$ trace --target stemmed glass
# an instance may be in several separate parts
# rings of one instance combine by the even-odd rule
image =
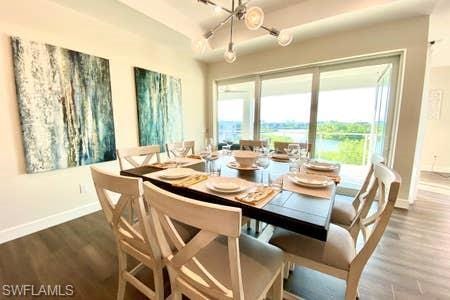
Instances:
[[[260,182],[257,186],[262,188],[264,185],[264,174],[265,170],[269,167],[270,163],[270,160],[268,155],[262,151],[261,151],[257,159],[256,164],[257,166],[261,168],[261,175]]]
[[[211,159],[212,153],[212,146],[208,144],[207,146],[200,151],[199,155],[201,158],[205,163],[205,172],[208,173],[209,171],[209,164]]]
[[[289,162],[289,169],[290,171],[294,171],[298,169],[297,160],[299,159],[301,151],[300,150],[300,145],[298,144],[290,144],[287,146],[289,147],[284,149],[287,154],[288,154]]]
[[[177,144],[172,151],[175,157],[176,168],[180,167],[181,164],[183,159],[186,155],[187,153],[187,149],[184,143],[185,142],[178,144]]]

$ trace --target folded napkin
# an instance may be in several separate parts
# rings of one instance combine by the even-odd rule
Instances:
[[[188,187],[195,184],[208,179],[208,176],[204,174],[197,174],[195,175],[189,176],[189,177],[172,183],[173,186],[182,187]]]
[[[255,204],[260,201],[263,200],[272,194],[274,191],[272,188],[268,187],[264,187],[262,190],[258,190],[251,192],[246,193],[239,195],[236,196],[235,199],[242,202],[250,204]]]
[[[341,179],[341,176],[327,172],[328,171],[323,172],[325,171],[305,171],[305,174],[312,175],[318,175],[327,177],[334,181],[334,182],[339,183],[340,183]]]

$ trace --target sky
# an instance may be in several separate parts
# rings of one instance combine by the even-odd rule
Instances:
[[[375,88],[360,88],[356,89],[338,90],[324,91],[319,93],[318,121],[329,121],[334,120],[344,122],[357,122],[361,121],[372,122],[374,117],[375,105]],[[261,120],[267,122],[280,122],[287,121],[308,122],[310,111],[310,93],[262,97],[261,112]],[[243,118],[243,99],[237,99],[235,100],[229,100],[219,101],[219,120],[224,121],[241,121]]]

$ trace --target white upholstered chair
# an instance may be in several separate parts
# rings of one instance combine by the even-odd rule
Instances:
[[[119,149],[118,148],[116,152],[119,160],[120,169],[123,170],[131,168],[136,168],[150,163],[153,157],[156,157],[156,161],[160,162],[160,145],[150,145],[146,146],[127,148]]]
[[[369,198],[367,196],[371,188],[373,188],[374,182],[374,169],[375,165],[384,163],[384,158],[378,155],[374,154],[371,159],[371,163],[368,172],[362,185],[356,196],[354,198],[352,202],[344,200],[345,199],[336,198],[332,211],[331,218],[331,222],[335,224],[348,229],[352,224],[357,216],[359,216],[359,226],[362,231],[364,239],[366,238],[367,227],[373,223],[374,218],[378,212],[368,218],[367,217],[375,197]]]
[[[184,147],[186,148],[186,155],[189,154],[190,151],[193,156],[195,153],[195,141],[182,141],[184,142],[180,142],[168,143],[166,145],[166,149],[167,155],[169,158],[173,158],[175,156],[174,152],[174,148],[175,149],[184,143]]]
[[[163,259],[166,263],[170,277],[173,299],[178,300],[184,295],[191,299],[247,299],[252,300],[263,299],[269,291],[274,300],[282,300],[282,280],[283,256],[282,251],[275,247],[248,236],[241,234],[241,209],[207,203],[190,199],[170,193],[147,182],[144,185],[145,198],[150,208],[155,232],[160,246]],[[183,242],[173,224],[174,219],[199,229],[199,233],[188,243]],[[176,248],[172,249],[168,243],[173,243]]]
[[[368,197],[374,196],[379,191],[379,198],[380,212],[377,216],[362,248],[357,252],[355,248],[355,240],[348,230],[334,224],[330,224],[327,241],[321,241],[288,231],[283,229],[277,228],[271,238],[270,243],[282,249],[285,253],[285,260],[289,262],[322,272],[336,277],[346,281],[346,290],[345,299],[348,300],[357,298],[357,289],[360,277],[364,267],[375,249],[381,238],[392,214],[397,197],[401,181],[400,176],[394,171],[382,164],[378,164],[374,166],[374,183],[376,187],[371,189]],[[350,228],[357,225],[359,216],[357,216]]]
[[[248,150],[252,151],[256,148],[254,147],[267,147],[268,145],[267,141],[265,140],[240,140],[239,143],[240,146],[240,150]]]
[[[98,197],[107,220],[115,236],[118,254],[119,275],[119,279],[117,299],[120,300],[124,298],[126,283],[130,283],[146,296],[150,299],[164,299],[163,276],[163,263],[160,257],[160,251],[146,213],[143,197],[142,179],[114,175],[102,171],[95,167],[91,167],[91,172]],[[142,283],[135,275],[142,267],[146,267],[152,270],[154,281],[154,290]],[[130,206],[131,202],[137,215],[139,222],[132,224],[123,216],[125,208]],[[140,262],[134,269],[128,271],[127,261],[128,255],[133,257]],[[120,194],[120,199],[116,202],[111,199],[111,193]]]

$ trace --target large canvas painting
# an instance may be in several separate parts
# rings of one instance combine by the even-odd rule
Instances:
[[[109,61],[102,58],[46,44],[28,41],[14,36],[11,40],[13,53],[15,77],[26,162],[27,173],[32,173],[84,165],[115,159],[115,140],[109,66]]]
[[[161,151],[165,151],[163,145],[168,142],[173,142],[182,140],[183,136],[181,96],[181,83],[180,79],[156,72],[139,68],[135,68],[135,77],[139,130],[140,146],[156,144],[161,145]]]

